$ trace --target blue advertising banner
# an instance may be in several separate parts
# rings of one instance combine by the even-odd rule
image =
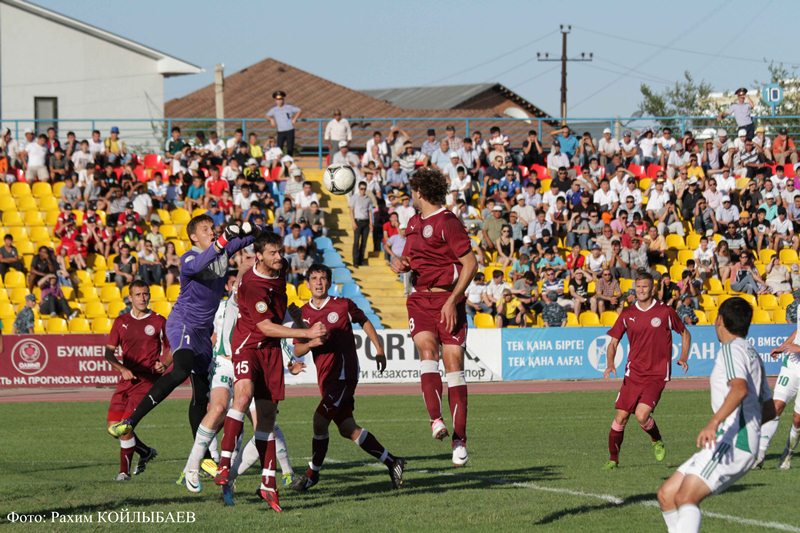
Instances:
[[[568,328],[518,328],[502,330],[502,374],[504,380],[571,379],[585,379],[602,378],[606,365],[606,348],[610,338],[606,334],[609,328],[593,327],[572,327]],[[688,376],[708,376],[712,369],[715,357],[720,346],[713,326],[693,326],[688,329],[693,337],[690,351]],[[771,324],[767,325],[751,325],[748,340],[760,354],[764,361],[767,374],[776,376],[779,372],[780,364],[769,357],[769,351],[781,344],[796,327],[792,324]],[[623,373],[629,349],[627,337],[623,337],[616,354],[615,361],[619,378]],[[673,361],[677,361],[680,354],[680,337],[673,333]],[[673,379],[684,375],[682,369],[676,365],[673,369]]]

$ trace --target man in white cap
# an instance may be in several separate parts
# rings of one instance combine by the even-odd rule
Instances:
[[[670,179],[674,179],[676,175],[679,171],[687,169],[690,161],[690,154],[686,151],[681,143],[675,143],[673,149],[669,154],[667,161],[667,175]]]
[[[598,144],[598,148],[600,159],[600,165],[605,167],[610,159],[615,155],[620,154],[620,145],[616,138],[612,138],[612,132],[610,128],[605,128],[603,131],[603,135]]]
[[[743,128],[739,128],[737,132],[737,138],[733,140],[733,145],[737,151],[741,151],[744,149],[745,143],[747,139],[747,130]]]
[[[349,151],[349,146],[347,141],[339,141],[338,145],[339,151],[334,154],[332,158],[332,164],[348,165],[356,169],[360,167],[360,159],[354,154]]]
[[[727,109],[720,113],[717,119],[722,120],[727,116],[733,115],[738,129],[745,129],[747,139],[753,139],[756,128],[751,115],[754,105],[753,100],[748,96],[746,88],[742,87],[736,90],[736,101],[731,104]]]
[[[464,170],[465,168],[461,162],[458,153],[455,151],[450,151],[448,155],[450,161],[442,167],[441,170],[450,183],[452,190],[452,185],[454,181],[458,180],[457,167],[461,166]]]
[[[519,193],[516,197],[516,204],[511,209],[512,212],[516,213],[520,223],[526,226],[535,219],[535,210],[533,206],[527,206],[525,194]]]
[[[772,149],[771,151],[772,143],[770,139],[766,135],[764,126],[760,126],[755,129],[755,135],[753,139],[754,144],[759,151],[760,154],[770,161],[773,161]]]

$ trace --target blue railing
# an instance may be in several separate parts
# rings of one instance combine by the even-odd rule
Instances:
[[[245,140],[250,132],[256,133],[261,141],[276,133],[266,118],[235,118],[219,119],[202,117],[160,119],[110,118],[45,119],[12,119],[0,118],[0,124],[11,129],[14,138],[20,139],[25,129],[42,130],[51,125],[56,125],[61,139],[65,138],[68,131],[73,131],[79,140],[90,138],[92,130],[99,130],[105,138],[112,126],[119,126],[123,140],[135,150],[160,152],[173,126],[180,126],[185,139],[193,138],[196,131],[210,132],[219,128],[226,137],[232,135],[235,129],[240,128],[245,132]],[[479,130],[486,139],[491,126],[498,126],[510,137],[515,148],[519,148],[528,131],[534,129],[545,146],[549,145],[552,138],[549,133],[558,129],[559,119],[554,117],[521,119],[508,117],[348,117],[353,133],[352,146],[359,151],[376,130],[386,135],[394,125],[406,132],[418,147],[425,138],[427,129],[436,128],[438,138],[443,137],[445,127],[452,124],[461,138]],[[577,117],[568,119],[570,127],[579,135],[584,131],[590,131],[596,138],[605,127],[609,127],[618,139],[625,129],[636,130],[666,124],[670,125],[679,133],[690,129],[696,134],[708,129],[726,127],[730,137],[735,137],[735,126],[731,118],[721,122],[711,116],[665,116],[661,117]],[[296,144],[302,154],[317,156],[319,168],[323,168],[328,148],[324,136],[325,125],[330,121],[329,117],[301,118],[296,126]],[[799,133],[800,116],[762,116],[755,119],[770,130],[782,126],[789,126],[793,133]]]

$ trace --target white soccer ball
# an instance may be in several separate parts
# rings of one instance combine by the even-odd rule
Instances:
[[[336,164],[328,167],[325,171],[323,177],[323,183],[330,193],[337,195],[343,195],[348,193],[353,190],[356,182],[356,174],[353,168],[347,165]]]

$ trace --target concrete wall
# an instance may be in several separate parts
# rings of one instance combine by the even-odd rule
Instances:
[[[157,120],[163,118],[163,77],[158,73],[156,60],[0,2],[0,115],[4,124],[14,129],[14,125],[8,119],[34,119],[34,97],[57,97],[59,119],[96,118],[120,119],[129,118]],[[142,144],[142,140],[153,139],[152,126],[146,121],[128,124],[119,123],[123,136],[129,143]],[[89,137],[91,123],[70,122],[59,125],[60,136],[65,136],[68,129],[74,130],[80,138]],[[106,136],[112,122],[97,122],[96,126]],[[31,127],[30,122],[19,127]]]

